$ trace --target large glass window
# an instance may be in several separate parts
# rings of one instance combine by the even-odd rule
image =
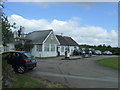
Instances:
[[[51,44],[51,52],[54,52],[55,50],[55,45],[53,44]]]
[[[36,44],[36,51],[42,51],[42,45],[38,44],[37,46]]]
[[[61,46],[61,52],[64,52],[64,46]]]
[[[65,52],[66,50],[69,54],[70,50],[70,49],[68,45],[65,49]]]
[[[45,44],[44,47],[44,51],[49,51],[49,44]]]

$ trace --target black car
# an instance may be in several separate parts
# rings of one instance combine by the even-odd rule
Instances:
[[[13,69],[14,69],[15,72],[20,73],[21,73],[21,74],[26,72],[28,70],[32,70],[35,66],[36,68],[36,61],[34,56],[32,56],[32,54],[28,52],[22,51],[9,51],[11,52],[6,52],[2,53],[2,56],[3,60],[7,60],[8,64],[11,64]]]

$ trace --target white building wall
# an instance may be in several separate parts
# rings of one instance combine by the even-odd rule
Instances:
[[[0,45],[0,54],[4,51],[3,46],[4,45]]]
[[[65,46],[60,46],[59,47],[60,55],[65,55]],[[64,51],[62,51],[62,47],[64,48]]]
[[[57,55],[57,49],[56,51],[57,45],[55,44],[54,43],[55,47],[55,51],[51,51],[51,44],[49,44],[49,51],[45,51],[44,48],[44,44],[43,47],[42,57],[56,57]]]
[[[57,45],[55,43],[55,51],[53,53],[51,50],[51,44],[49,44],[49,51],[45,51],[44,48],[44,43],[42,46],[42,51],[37,51],[36,49],[36,45],[34,45],[34,47],[32,49],[32,55],[36,57],[53,57],[57,56],[57,49],[56,51]]]
[[[43,53],[39,51],[36,50],[36,45],[34,45],[33,49],[32,47],[32,52],[31,52],[33,56],[38,57],[42,57],[42,55]],[[43,47],[43,46],[42,45],[42,47]]]
[[[44,48],[44,43],[42,46],[42,51],[41,52],[36,50],[36,45],[34,45],[34,47],[32,49],[32,55],[34,55],[36,57],[56,57],[58,54],[57,49],[57,45],[55,43],[55,51],[53,53],[51,50],[51,44],[49,44],[49,51],[45,51]],[[65,55],[65,51],[68,46],[59,46],[59,49],[58,50],[60,51],[60,55]],[[76,47],[78,49],[80,48],[78,46],[69,46],[69,54],[72,55],[75,48]],[[61,48],[64,47],[64,52],[62,52]]]
[[[43,52],[42,58],[43,57],[56,57],[57,55],[57,53],[55,52]]]
[[[60,47],[59,51],[60,49],[60,55],[65,55],[65,51],[68,46],[58,46]],[[69,54],[72,55],[75,48],[76,47],[78,49],[80,48],[78,46],[69,46]],[[62,47],[64,47],[64,52],[62,51]]]
[[[70,46],[70,55],[73,55],[73,52],[75,48],[75,46]]]

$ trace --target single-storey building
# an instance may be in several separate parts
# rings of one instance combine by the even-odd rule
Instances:
[[[15,49],[15,44],[20,43],[22,43],[19,41],[23,41],[25,42],[21,44],[28,43],[32,44],[33,47],[30,50],[31,53],[36,57],[53,57],[61,55],[65,55],[65,51],[66,51],[70,54],[72,54],[75,49],[79,49],[79,47],[77,43],[70,37],[63,36],[57,35],[54,34],[53,30],[42,30],[38,31],[34,31],[27,34],[26,35],[25,37],[19,37],[13,38],[16,40],[12,40],[15,42],[7,45],[10,46],[5,48],[6,51],[13,50]]]
[[[66,51],[71,55],[74,53],[72,52],[76,49],[79,49],[79,45],[76,41],[75,43],[75,40],[74,40],[70,37],[57,35],[56,36],[60,44],[58,47],[58,51],[60,52],[60,55],[65,55],[65,51]]]
[[[65,55],[65,52],[67,49],[68,53],[73,54],[73,52],[75,49],[79,49],[79,47],[77,43],[70,37],[63,36],[57,35],[54,34],[53,30],[41,30],[39,31],[34,31],[30,33],[25,37],[28,38],[31,40],[30,43],[33,44],[33,48],[31,49],[31,53],[36,57],[53,57],[61,55]]]
[[[31,39],[31,42],[30,43],[34,45],[31,51],[32,54],[36,57],[52,57],[57,56],[57,46],[60,45],[60,44],[57,38],[56,37],[56,36],[53,31],[54,30],[41,30],[43,31],[39,30],[41,31],[34,31],[28,34],[26,37],[27,38]]]

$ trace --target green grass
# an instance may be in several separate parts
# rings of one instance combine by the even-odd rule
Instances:
[[[51,83],[47,81],[45,81],[38,79],[27,76],[21,74],[17,74],[17,76],[18,80],[16,84],[15,84],[10,88],[41,88],[39,87],[43,88],[41,87],[46,88],[62,88],[62,86],[60,85]]]
[[[98,63],[104,66],[111,67],[109,68],[119,69],[120,70],[119,64],[120,66],[120,60],[119,62],[120,58],[120,57],[111,57],[113,58],[109,58],[103,59],[98,61]]]

